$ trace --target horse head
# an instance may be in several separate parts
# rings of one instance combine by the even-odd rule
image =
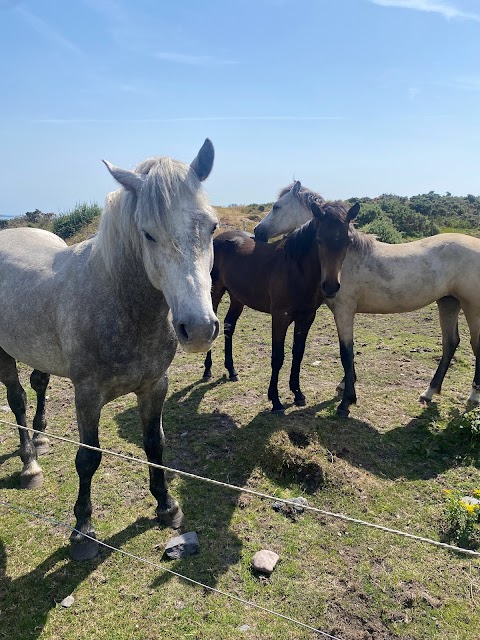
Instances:
[[[151,284],[163,293],[172,313],[173,325],[179,341],[186,351],[207,351],[218,334],[219,324],[213,311],[210,292],[211,280],[210,274],[213,264],[213,252],[212,237],[218,222],[201,184],[208,176],[213,165],[214,151],[212,143],[207,139],[190,166],[167,157],[149,158],[132,171],[121,169],[105,162],[109,171],[126,191],[117,198],[110,199],[108,206],[118,207],[126,210],[123,214],[129,220],[123,224],[123,232],[130,235],[130,245],[137,260],[142,260],[145,271]],[[124,259],[128,261],[130,252],[124,252]],[[122,215],[121,211],[115,211],[112,216]],[[122,225],[116,224],[117,229],[121,230]]]
[[[351,222],[358,214],[360,207],[359,203],[354,204],[349,210],[341,202],[333,202],[325,204],[320,204],[313,199],[310,204],[310,209],[316,222],[316,237],[321,267],[321,288],[323,295],[327,298],[334,298],[340,288],[340,277],[341,268],[349,246],[353,238],[353,229]]]
[[[282,190],[279,195],[278,200],[273,204],[272,208],[254,229],[255,239],[259,241],[265,242],[269,239],[279,235],[288,233],[301,226],[311,218],[311,212],[304,205],[299,195],[302,187],[300,181],[296,181],[293,185]]]

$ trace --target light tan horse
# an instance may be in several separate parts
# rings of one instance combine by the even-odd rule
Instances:
[[[422,308],[436,301],[439,309],[443,351],[441,360],[428,388],[420,396],[421,401],[429,402],[436,393],[440,393],[445,375],[459,342],[458,315],[463,309],[470,331],[471,345],[476,361],[471,393],[468,400],[475,405],[480,404],[480,239],[461,234],[442,234],[403,244],[386,244],[356,230],[342,266],[339,292],[324,300],[334,314],[339,337],[341,358],[344,369],[343,398],[337,410],[339,416],[348,417],[350,404],[356,403],[353,336],[355,313],[373,313],[380,314],[409,312]],[[312,217],[309,201],[299,190],[296,195],[292,186],[283,190],[271,210],[255,229],[255,236],[264,240],[289,231]]]

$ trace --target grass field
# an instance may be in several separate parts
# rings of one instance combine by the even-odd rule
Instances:
[[[248,310],[239,322],[234,343],[239,382],[230,384],[223,377],[222,339],[215,343],[213,381],[201,383],[203,356],[178,353],[170,372],[170,390],[165,409],[166,465],[284,497],[306,496],[312,505],[440,540],[444,526],[445,488],[459,488],[467,492],[480,485],[478,457],[458,427],[471,383],[473,360],[462,321],[462,341],[439,402],[427,408],[418,405],[418,395],[428,383],[440,352],[436,309],[432,307],[413,314],[357,317],[356,341],[359,402],[348,421],[335,418],[335,386],[342,376],[331,312],[322,308],[312,329],[301,374],[308,407],[292,407],[288,384],[288,357],[281,378],[281,396],[289,404],[285,418],[270,415],[266,392],[269,375],[269,317]],[[201,546],[200,554],[183,561],[163,561],[163,546],[173,532],[158,528],[153,520],[154,502],[148,490],[145,467],[104,456],[93,487],[95,525],[99,538],[217,588],[251,600],[344,639],[430,638],[469,639],[479,638],[480,562],[426,545],[306,512],[294,521],[272,510],[270,502],[190,480],[171,478],[172,493],[181,501],[189,529],[197,530]],[[177,638],[222,639],[227,637],[296,639],[316,637],[314,633],[191,585],[114,553],[103,551],[97,559],[79,565],[68,559],[68,532],[0,507],[0,637],[8,640],[93,638],[97,640]],[[73,446],[56,442],[41,460],[46,482],[38,492],[20,492],[16,432],[0,428],[0,500],[72,523],[77,484]],[[132,395],[107,405],[101,421],[101,446],[142,457],[140,429]],[[65,380],[52,379],[49,395],[49,431],[76,438],[71,384]],[[261,580],[250,572],[251,556],[262,547],[279,552],[280,561],[270,580]],[[0,417],[11,420],[3,387],[0,393]],[[71,593],[76,600],[71,609],[63,609],[58,603]],[[29,371],[21,369],[26,389]],[[30,415],[35,399],[29,390]]]
[[[470,390],[474,361],[469,346],[465,322],[461,316],[461,344],[438,401],[425,408],[417,399],[428,383],[437,364],[441,349],[437,310],[434,305],[416,313],[386,316],[356,316],[357,404],[347,421],[336,418],[336,386],[342,375],[332,314],[322,306],[308,338],[301,379],[308,406],[295,408],[288,388],[289,352],[281,374],[280,394],[287,406],[286,417],[272,416],[266,394],[270,372],[270,317],[246,309],[234,337],[234,352],[239,381],[231,384],[224,378],[222,337],[213,346],[213,381],[202,383],[203,356],[178,353],[172,366],[163,423],[167,437],[165,463],[170,466],[286,498],[304,495],[311,505],[439,540],[445,533],[445,489],[456,489],[466,493],[480,487],[479,450],[459,427]],[[198,532],[201,553],[182,562],[162,559],[163,548],[173,531],[159,528],[154,521],[154,500],[148,491],[147,469],[106,455],[93,483],[94,521],[99,539],[207,584],[295,618],[345,640],[429,639],[474,640],[480,638],[480,561],[420,543],[307,512],[293,519],[272,510],[270,502],[180,477],[170,477],[171,490],[186,514],[187,528]],[[79,564],[68,559],[68,531],[0,507],[0,640],[78,640],[139,640],[176,639],[221,640],[228,638],[296,640],[319,637],[312,632],[187,583],[153,568],[104,549],[95,560]],[[0,425],[0,500],[72,524],[76,496],[75,447],[53,441],[50,452],[40,460],[46,479],[41,490],[20,492],[17,432]],[[101,446],[143,458],[140,425],[132,394],[109,404],[101,415]],[[48,393],[49,432],[77,439],[71,383],[53,378]],[[250,571],[252,555],[263,547],[279,552],[280,560],[270,579],[260,579]],[[256,213],[233,207],[218,210],[223,227],[254,228]],[[20,368],[32,419],[35,397],[28,385],[29,369]],[[0,418],[12,421],[3,385],[0,389]],[[57,604],[70,593],[76,600],[69,610]],[[96,230],[94,222],[71,241],[83,239]],[[225,301],[218,312],[222,320],[226,311]]]

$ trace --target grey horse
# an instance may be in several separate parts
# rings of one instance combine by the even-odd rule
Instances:
[[[26,395],[19,381],[16,360],[33,367],[30,383],[37,394],[37,406],[33,426],[42,432],[31,438],[29,432],[20,429],[21,487],[30,489],[40,486],[44,478],[36,456],[49,447],[45,434],[45,394],[50,374],[70,378],[74,385],[77,420],[81,443],[99,447],[98,427],[101,409],[108,402],[129,392],[136,393],[143,430],[144,448],[149,461],[161,464],[163,447],[162,410],[167,390],[167,369],[173,359],[178,341],[186,351],[207,351],[218,334],[219,325],[212,308],[210,271],[213,263],[212,235],[217,226],[217,219],[200,182],[209,177],[215,152],[208,138],[190,166],[167,157],[153,157],[142,162],[133,172],[104,163],[121,188],[108,195],[97,236],[69,247],[58,237],[46,231],[28,228],[9,229],[0,231],[0,381],[6,385],[8,402],[19,425],[26,426]],[[97,554],[98,544],[81,534],[96,538],[91,521],[91,481],[102,459],[99,452],[80,447],[75,458],[80,488],[74,510],[77,530],[70,537],[72,558],[87,559]],[[162,523],[175,527],[180,525],[183,515],[177,502],[169,495],[163,471],[150,468],[150,489],[157,502],[156,515]]]

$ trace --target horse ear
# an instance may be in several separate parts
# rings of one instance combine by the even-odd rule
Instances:
[[[300,181],[296,181],[291,190],[292,195],[296,196],[299,192],[302,186]]]
[[[358,214],[360,210],[360,204],[361,203],[357,202],[349,209],[347,216],[348,221],[355,219]]]
[[[138,193],[143,185],[145,179],[144,175],[136,173],[132,171],[122,169],[111,164],[110,162],[103,160],[109,171],[116,181],[126,189],[135,193]]]
[[[320,218],[325,215],[324,214],[324,213],[318,204],[314,201],[313,200],[310,204],[310,208],[312,213],[315,218]]]
[[[200,181],[204,181],[209,175],[213,166],[214,158],[214,148],[212,142],[207,138],[201,148],[197,156],[192,162],[190,166],[195,172]]]

